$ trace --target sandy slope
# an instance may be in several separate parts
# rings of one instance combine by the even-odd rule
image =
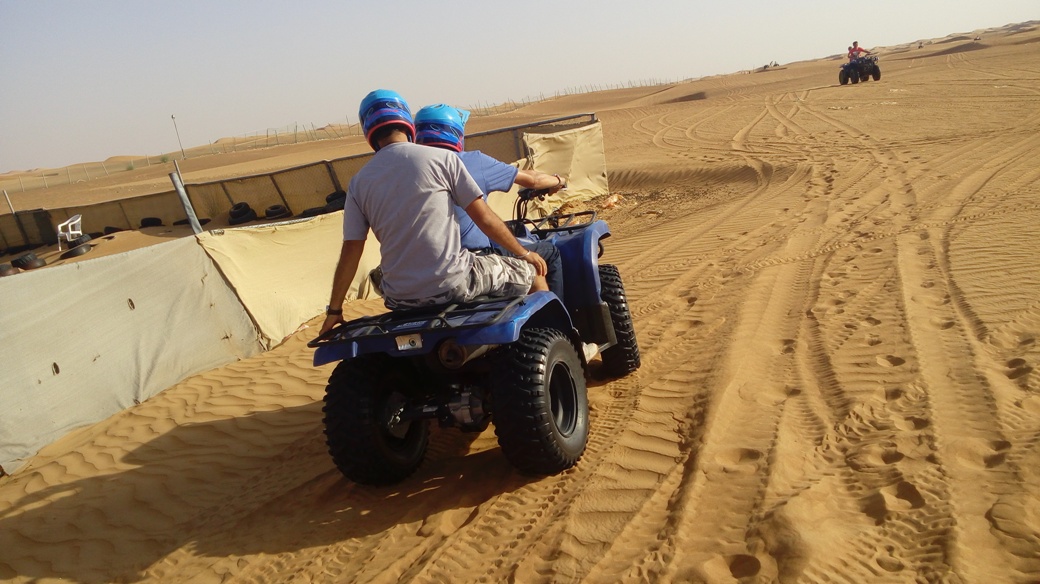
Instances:
[[[511,471],[489,430],[478,437],[436,431],[428,460],[414,477],[394,488],[362,488],[341,478],[324,451],[319,404],[330,368],[311,368],[307,329],[272,352],[189,379],[143,404],[54,444],[0,486],[0,580],[181,582],[632,582],[1034,582],[1040,579],[1040,388],[1033,366],[1040,358],[1040,241],[1040,31],[1026,31],[896,50],[882,57],[882,81],[839,87],[836,61],[795,64],[768,72],[718,77],[673,87],[569,97],[531,107],[530,115],[596,109],[604,121],[611,189],[624,196],[617,207],[602,211],[613,229],[603,260],[618,265],[625,280],[643,355],[643,367],[626,379],[590,383],[591,438],[580,465],[556,478],[532,479]],[[381,310],[370,302],[349,306],[355,315]]]

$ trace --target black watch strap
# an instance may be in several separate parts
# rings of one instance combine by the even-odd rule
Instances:
[[[340,316],[344,313],[342,309],[333,309],[329,306],[327,304],[326,309],[326,314],[329,315]]]

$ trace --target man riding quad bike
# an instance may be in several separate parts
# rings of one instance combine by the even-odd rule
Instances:
[[[585,375],[597,351],[602,357],[601,371],[608,376],[623,376],[639,368],[640,355],[621,277],[615,266],[597,263],[610,229],[593,211],[553,215],[537,220],[525,219],[527,202],[546,193],[521,189],[514,220],[506,223],[520,242],[550,241],[560,250],[565,281],[565,298],[544,290],[521,296],[392,311],[343,323],[311,341],[315,366],[339,361],[328,382],[323,408],[326,440],[333,461],[346,477],[363,484],[391,484],[412,475],[425,457],[430,435],[429,420],[467,432],[482,432],[493,422],[502,452],[514,467],[527,474],[552,475],[574,466],[586,450],[589,415]]]
[[[875,55],[866,55],[868,56],[857,57],[850,60],[842,65],[839,72],[839,84],[844,85],[849,83],[856,84],[861,81],[868,81],[871,77],[876,81],[880,80],[881,76],[881,72],[877,63],[879,58]]]

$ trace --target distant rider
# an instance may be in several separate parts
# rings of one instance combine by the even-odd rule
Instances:
[[[858,41],[854,41],[852,45],[848,50],[848,57],[850,61],[854,60],[860,56],[860,54],[866,54],[868,55],[872,54],[870,51],[863,48],[858,45]]]

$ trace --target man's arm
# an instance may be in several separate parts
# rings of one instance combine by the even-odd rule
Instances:
[[[345,240],[342,245],[340,255],[334,275],[332,289],[329,304],[330,311],[339,311],[339,314],[328,314],[318,334],[323,334],[339,323],[343,322],[342,311],[344,300],[356,273],[365,244],[365,240]]]
[[[543,189],[552,189],[552,194],[566,186],[566,181],[557,175],[553,175],[534,170],[520,170],[513,182],[522,187],[538,190]]]
[[[544,276],[547,272],[547,266],[544,260],[536,253],[525,250],[506,225],[482,198],[477,198],[464,209],[478,227],[494,242],[514,255],[523,259],[535,267],[537,275]]]

